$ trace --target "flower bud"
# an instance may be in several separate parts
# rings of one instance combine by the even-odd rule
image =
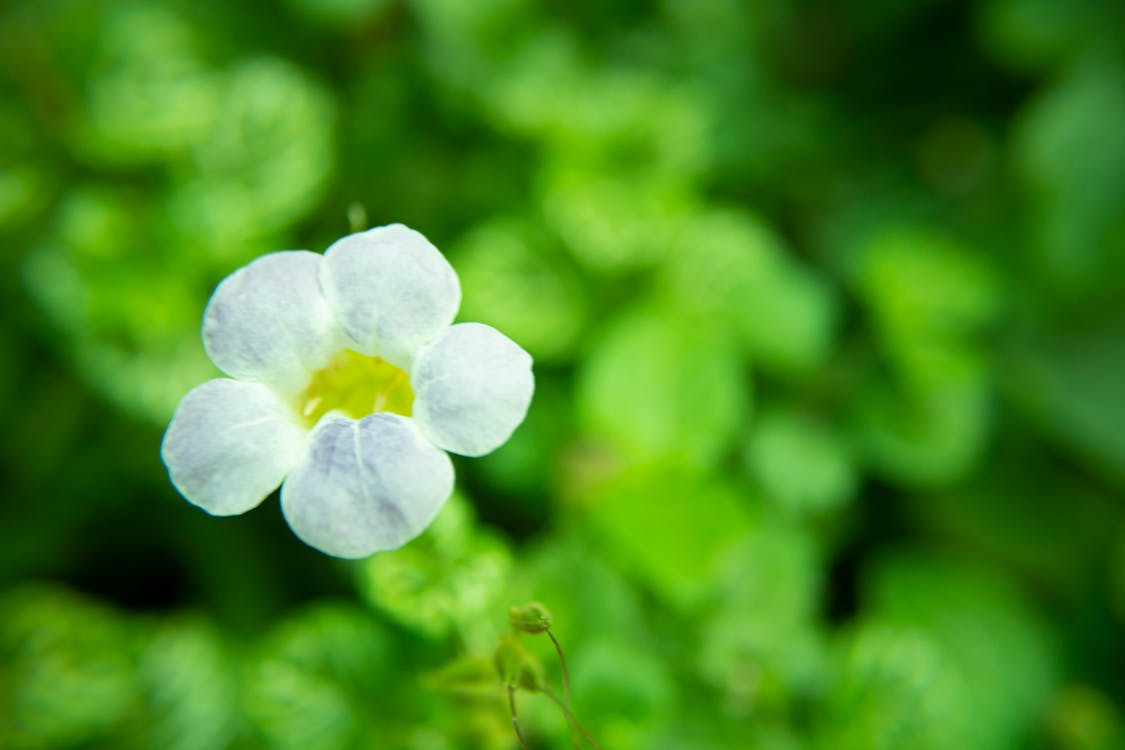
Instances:
[[[517,636],[511,635],[503,635],[495,655],[495,663],[496,669],[504,683],[509,686],[517,686],[534,692],[540,690],[544,684],[541,667],[537,659],[522,645]]]
[[[514,606],[509,609],[509,616],[512,626],[520,631],[532,634],[537,634],[549,630],[552,619],[550,613],[544,605],[538,602],[531,602],[521,606]]]

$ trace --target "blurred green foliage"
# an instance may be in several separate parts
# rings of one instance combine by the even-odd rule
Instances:
[[[212,1],[48,0],[0,8],[0,402],[4,490],[0,514],[0,747],[17,749],[515,748],[501,681],[490,665],[512,604],[542,600],[568,653],[575,712],[606,748],[1102,750],[1125,747],[1125,91],[1125,5],[1026,0],[826,3],[815,0],[576,0],[290,0],[274,5]],[[346,231],[356,205],[376,224],[404,221],[448,253],[464,284],[463,318],[497,325],[535,355],[538,392],[527,421],[507,446],[480,461],[458,461],[459,490],[430,529],[406,548],[348,565],[306,549],[286,531],[274,502],[240,519],[211,520],[176,497],[159,466],[157,442],[173,406],[189,387],[214,374],[199,342],[200,313],[216,281],[260,253],[295,246],[319,251]],[[533,747],[569,747],[566,723],[542,696],[520,694],[520,721]],[[524,639],[556,687],[560,677],[549,641]]]

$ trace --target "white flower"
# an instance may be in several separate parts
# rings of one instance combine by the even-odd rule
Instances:
[[[526,415],[534,387],[529,354],[490,326],[474,323],[451,325],[460,304],[460,284],[450,264],[421,234],[398,224],[343,237],[321,255],[303,250],[265,254],[219,283],[204,312],[203,341],[209,358],[232,379],[213,379],[191,390],[178,404],[160,449],[173,484],[187,500],[214,515],[235,515],[254,508],[281,483],[281,509],[293,532],[306,543],[330,555],[354,559],[400,546],[419,534],[432,521],[453,489],[453,469],[447,451],[468,456],[482,456],[504,443]]]

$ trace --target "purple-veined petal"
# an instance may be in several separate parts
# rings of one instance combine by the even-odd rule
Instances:
[[[433,519],[453,490],[453,467],[448,455],[430,443],[407,417],[381,412],[356,421],[333,413],[323,418],[310,435],[310,447],[306,460],[289,475],[281,490],[282,511],[293,532],[304,542],[327,554],[344,558],[359,558],[401,546],[421,533]]]

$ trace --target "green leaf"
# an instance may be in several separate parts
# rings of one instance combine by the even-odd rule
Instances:
[[[824,364],[834,343],[838,303],[831,287],[822,279],[790,257],[780,238],[756,217],[730,209],[704,211],[693,217],[661,268],[660,285],[680,309],[698,316],[701,325],[732,329],[745,344],[755,364],[781,375],[808,374]]]
[[[239,732],[243,719],[241,712],[240,660],[226,648],[217,629],[211,623],[181,618],[169,618],[158,623],[140,657],[138,674],[148,708],[138,730],[137,747],[166,748],[170,750],[222,750],[230,746]]]
[[[575,713],[584,724],[593,727],[602,727],[612,723],[614,732],[630,731],[660,723],[674,707],[677,698],[676,687],[665,661],[650,649],[638,647],[635,643],[606,638],[586,640],[580,648],[570,650],[570,670],[574,696]]]
[[[1011,364],[1002,373],[1004,383],[1025,411],[1042,426],[1045,433],[1067,449],[1084,464],[1121,487],[1125,487],[1125,379],[1121,375],[1125,370],[1125,319],[1100,317],[1091,324],[1065,326],[1058,330],[1038,333],[1020,343],[1013,353]]]
[[[822,747],[840,748],[903,748],[907,750],[955,747],[976,750],[1016,746],[1035,729],[1054,687],[1054,657],[1046,630],[1007,581],[982,568],[916,555],[888,558],[874,572],[867,586],[868,615],[840,643]]]
[[[181,267],[182,274],[168,274],[168,264],[180,264],[174,248],[163,247],[160,254],[153,254],[151,229],[157,221],[151,202],[140,192],[97,184],[76,186],[61,202],[54,228],[24,260],[23,275],[32,298],[47,314],[59,333],[60,347],[81,376],[126,411],[157,424],[164,423],[185,391],[216,373],[199,346],[199,318],[205,298],[196,278],[205,273],[202,259],[189,259]]]
[[[368,601],[403,625],[434,639],[456,634],[476,648],[487,648],[494,639],[510,603],[503,600],[506,582],[512,565],[512,554],[502,540],[477,527],[470,504],[462,496],[455,493],[428,529],[417,539],[400,549],[375,555],[360,564],[358,569],[360,594]]]
[[[715,465],[729,449],[748,412],[750,385],[736,354],[719,333],[686,321],[669,311],[638,308],[610,322],[578,373],[577,406],[582,423],[590,434],[610,444],[633,463],[669,463],[706,469]]]
[[[924,629],[871,621],[854,628],[838,645],[835,662],[836,676],[827,686],[829,698],[815,747],[822,750],[935,750],[956,746],[964,737],[966,724],[973,721],[973,707],[958,705],[957,678],[944,667],[945,653]],[[956,713],[958,708],[968,709],[968,717]]]
[[[79,743],[114,736],[142,703],[135,662],[136,634],[115,612],[64,589],[44,586],[30,586],[6,592],[0,600],[0,682],[0,739],[15,750],[73,746]]]
[[[725,483],[702,481],[672,474],[645,474],[639,473],[603,487],[591,501],[591,519],[606,545],[606,554],[616,560],[669,605],[690,610],[701,605],[718,585],[716,578],[731,551],[748,533],[750,526],[743,493],[736,487]]]
[[[885,230],[875,235],[862,250],[852,271],[854,283],[868,308],[889,357],[896,359],[906,350],[916,346],[926,348],[938,344],[963,341],[974,335],[996,318],[1002,300],[996,275],[984,256],[948,238],[919,226]]]
[[[813,538],[798,526],[767,513],[755,519],[750,530],[731,553],[717,576],[718,588],[713,607],[700,625],[697,669],[723,696],[728,705],[758,715],[785,715],[786,707],[802,696],[815,693],[824,676],[824,642],[817,620],[822,593],[822,560]]]
[[[635,640],[644,644],[650,636],[640,595],[623,576],[623,571],[610,563],[610,556],[602,554],[585,534],[563,533],[548,536],[525,553],[520,567],[513,572],[512,584],[509,590],[509,603],[537,599],[550,606],[553,617],[552,630],[571,650],[589,638],[612,637],[615,641]]]
[[[683,230],[691,199],[680,184],[656,175],[632,172],[613,174],[593,167],[577,166],[565,158],[546,173],[540,199],[546,220],[578,263],[593,275],[613,277],[650,266],[668,253]]]
[[[855,426],[864,458],[875,472],[898,483],[912,487],[932,487],[953,484],[969,476],[983,456],[992,428],[991,394],[987,385],[976,378],[949,377],[933,372],[927,374],[927,383],[912,392],[884,379],[870,381],[855,402]]]
[[[1125,198],[1125,144],[1115,124],[1125,119],[1125,66],[1118,55],[1099,51],[1084,55],[1027,107],[1015,137],[1017,164],[1031,194],[1034,233],[1031,257],[1040,283],[1077,305],[1089,305],[1091,301],[1106,303],[1120,299],[1125,263],[1125,217],[1119,208]]]
[[[192,144],[190,165],[185,165],[181,179],[168,196],[167,215],[182,240],[204,256],[229,261],[244,261],[270,248],[275,234],[307,215],[316,205],[335,167],[335,102],[330,92],[315,78],[289,61],[269,57],[247,58],[226,73],[223,83],[222,115],[207,136]]]
[[[317,604],[286,620],[268,635],[248,671],[245,711],[274,748],[308,748],[312,750],[340,750],[353,747],[378,722],[377,715],[393,716],[392,707],[381,700],[395,680],[394,651],[389,637],[369,613],[351,605]]]
[[[80,149],[100,159],[112,162],[132,163],[159,162],[179,158],[193,145],[205,138],[220,117],[223,85],[221,73],[206,63],[205,34],[167,4],[125,3],[109,12],[100,30],[101,59],[90,68],[95,71],[86,88],[86,111],[90,123],[74,135]]]
[[[548,239],[532,223],[516,219],[494,219],[470,231],[450,252],[463,287],[462,319],[482,322],[496,327],[529,351],[538,363],[570,359],[586,324],[587,306],[585,292],[576,274],[552,248]]]
[[[824,421],[792,409],[783,408],[769,411],[757,418],[746,449],[746,463],[751,475],[759,481],[768,498],[787,509],[800,512],[819,511],[836,507],[850,500],[856,489],[859,479],[851,448],[840,432]]]

